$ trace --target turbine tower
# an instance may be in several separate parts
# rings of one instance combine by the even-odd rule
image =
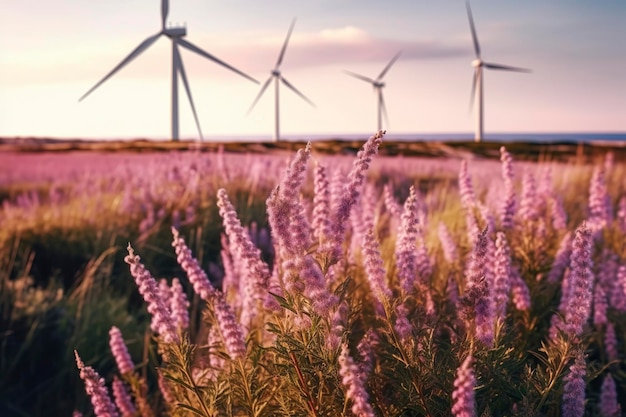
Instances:
[[[305,96],[288,81],[282,76],[280,69],[285,53],[289,39],[293,30],[295,23],[295,18],[294,18],[289,28],[288,33],[281,50],[274,68],[272,69],[269,77],[264,84],[248,110],[248,114],[251,112],[269,85],[274,79],[275,95],[275,124],[274,141],[276,142],[280,140],[280,123],[279,88],[281,82],[313,107],[315,107],[314,103]]]
[[[474,69],[473,81],[471,95],[471,104],[477,108],[477,115],[475,131],[475,142],[481,142],[483,137],[484,107],[484,99],[483,92],[484,88],[483,81],[483,68],[519,72],[524,72],[528,73],[532,71],[528,69],[486,62],[482,60],[480,46],[478,40],[470,6],[469,0],[466,0],[466,7],[474,45],[475,59],[471,62]]]
[[[385,118],[388,124],[388,117],[384,101],[382,89],[385,87],[385,83],[381,81],[385,75],[401,54],[400,50],[391,60],[378,76],[376,79],[374,79],[349,71],[345,71],[347,74],[372,84],[373,87],[376,92],[378,97],[377,120],[377,130],[382,130],[382,122],[383,112]]]
[[[169,0],[161,0],[161,30],[155,34],[150,36],[143,41],[127,56],[114,68],[80,98],[79,103],[108,79],[150,47],[154,42],[162,36],[168,37],[172,42],[172,76],[171,99],[171,139],[175,141],[179,139],[178,84],[178,76],[180,75],[192,110],[195,121],[201,139],[202,141],[203,137],[199,121],[192,97],[188,81],[178,46],[185,48],[218,64],[258,84],[256,80],[235,68],[222,61],[188,41],[182,38],[186,36],[186,27],[182,26],[167,26],[166,21],[169,10]]]

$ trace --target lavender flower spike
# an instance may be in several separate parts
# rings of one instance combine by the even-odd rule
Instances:
[[[586,385],[585,381],[586,371],[586,363],[582,351],[577,354],[574,364],[570,368],[569,374],[564,378],[565,384],[563,389],[562,406],[562,415],[570,417],[580,417],[584,416],[585,408],[584,404],[585,400],[585,389]]]
[[[457,376],[454,382],[454,389],[452,396],[453,405],[451,411],[454,417],[476,417],[474,390],[476,384],[476,380],[473,369],[473,357],[469,354],[457,371]]]
[[[565,331],[572,337],[578,337],[582,334],[583,328],[589,319],[591,310],[592,292],[594,277],[592,271],[592,255],[591,251],[592,239],[592,235],[590,230],[584,222],[576,231],[571,256],[570,267],[571,271],[569,279],[568,294],[565,294],[567,302],[564,313],[565,320]]]
[[[405,202],[402,215],[400,228],[397,239],[395,252],[397,275],[400,286],[403,292],[408,295],[413,293],[417,271],[417,264],[416,241],[419,235],[417,213],[417,196],[414,187],[411,185],[409,196]]]
[[[378,149],[386,132],[381,130],[374,135],[370,137],[357,154],[357,158],[353,163],[352,169],[348,176],[349,181],[339,202],[337,209],[332,218],[332,223],[334,243],[333,252],[341,251],[339,247],[345,233],[346,223],[353,205],[355,204],[360,193],[360,189],[365,179],[365,173],[369,167],[371,162],[371,158],[378,153]]]
[[[346,397],[352,401],[352,405],[351,409],[354,415],[360,417],[371,417],[375,416],[372,406],[369,403],[369,396],[361,378],[362,374],[359,370],[359,368],[349,354],[347,345],[343,344],[338,361],[340,366],[339,372],[342,378],[342,383],[346,390]]]
[[[365,235],[363,239],[362,248],[363,252],[365,269],[370,286],[372,291],[379,303],[389,302],[392,298],[393,294],[387,285],[385,277],[386,273],[376,239],[372,230],[370,229]]]
[[[501,321],[505,318],[511,284],[511,268],[510,251],[504,232],[497,232],[496,244],[493,291],[494,299],[495,319]]]
[[[121,331],[117,327],[113,326],[109,332],[110,340],[109,342],[111,351],[115,359],[119,371],[121,375],[129,374],[134,371],[134,366],[126,345],[122,337]]]
[[[137,410],[132,401],[132,399],[123,381],[116,377],[115,376],[112,386],[113,395],[115,400],[115,403],[120,411],[121,411],[122,417],[135,417]]]
[[[86,393],[90,396],[94,410],[94,414],[98,417],[118,417],[119,415],[110,397],[103,378],[90,366],[85,366],[77,352],[78,351],[74,351],[76,359],[77,366],[80,371],[80,378],[84,381]]]
[[[503,229],[509,229],[513,227],[513,220],[515,212],[515,194],[513,181],[514,177],[511,155],[507,152],[505,146],[500,147],[502,170],[502,176],[504,184],[504,197],[500,211],[500,218]]]
[[[599,407],[600,414],[604,417],[619,417],[621,414],[621,408],[618,400],[618,396],[615,382],[613,378],[610,374],[607,374],[604,379],[601,388]]]
[[[179,234],[178,230],[172,227],[173,240],[172,245],[175,249],[177,260],[179,264],[187,274],[189,280],[193,287],[195,292],[204,300],[208,302],[212,301],[216,294],[216,290],[212,285],[207,275],[193,256],[190,249],[187,246],[183,238]]]
[[[177,327],[184,330],[188,328],[189,324],[189,313],[188,311],[190,304],[178,278],[173,278],[171,289],[170,308],[172,313],[172,317]]]
[[[140,257],[134,254],[134,251],[129,242],[127,249],[129,254],[124,259],[126,263],[130,265],[130,271],[135,280],[139,291],[148,305],[147,309],[154,316],[154,322],[158,328],[158,332],[166,343],[179,343],[179,337],[170,315],[169,310],[159,295],[159,290],[155,279],[140,261]]]
[[[451,263],[455,263],[459,257],[458,253],[458,249],[454,240],[448,229],[444,223],[440,221],[438,230],[438,234],[441,244],[444,256],[447,262]]]

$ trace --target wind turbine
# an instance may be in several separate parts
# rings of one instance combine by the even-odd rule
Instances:
[[[178,87],[178,75],[180,75],[189,100],[198,131],[201,139],[203,138],[199,122],[180,53],[179,46],[185,48],[218,64],[223,66],[240,75],[258,84],[258,81],[215,57],[188,41],[183,39],[186,34],[186,27],[182,26],[166,26],[166,21],[169,10],[169,0],[161,0],[161,30],[155,34],[148,37],[143,41],[113,69],[79,99],[79,103],[108,79],[150,47],[156,40],[162,36],[168,37],[172,42],[172,58],[171,121],[171,136],[174,141],[179,139]]]
[[[347,74],[372,84],[373,88],[377,92],[378,100],[378,104],[377,117],[378,119],[377,130],[382,130],[382,118],[383,114],[388,123],[388,117],[384,101],[382,90],[385,84],[382,80],[385,75],[401,54],[400,50],[391,60],[381,72],[376,79],[374,79],[349,71],[345,71]]]
[[[280,141],[280,128],[279,121],[280,117],[279,96],[279,86],[281,82],[312,106],[315,107],[314,103],[305,96],[288,81],[282,76],[280,69],[285,53],[289,39],[293,30],[295,23],[295,18],[294,18],[289,28],[288,33],[281,50],[274,68],[272,69],[269,77],[264,84],[248,110],[248,114],[251,112],[269,85],[274,79],[275,89],[275,124],[274,141]]]
[[[471,62],[474,68],[474,72],[471,96],[471,104],[476,100],[477,116],[475,132],[475,142],[481,142],[483,137],[483,123],[484,119],[483,110],[484,105],[483,88],[483,68],[519,72],[524,72],[528,73],[532,70],[499,64],[486,62],[482,60],[480,46],[478,40],[470,6],[469,0],[466,0],[466,7],[473,40],[475,55],[475,59]]]

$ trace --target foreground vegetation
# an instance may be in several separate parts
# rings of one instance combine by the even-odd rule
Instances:
[[[223,153],[26,155],[19,157],[2,185],[4,204],[0,218],[1,275],[0,415],[92,414],[101,415],[337,415],[425,416],[518,415],[531,416],[620,415],[618,399],[625,395],[626,231],[625,165],[607,154],[589,164],[515,163],[503,148],[500,161],[444,159],[431,160],[374,156],[384,145],[381,132],[368,140],[357,156],[316,155],[314,145],[284,156],[234,155]]]

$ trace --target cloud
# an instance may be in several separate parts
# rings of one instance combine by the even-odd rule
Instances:
[[[345,65],[357,63],[387,61],[401,49],[403,59],[444,59],[470,55],[467,45],[459,43],[447,44],[429,39],[408,40],[377,38],[371,36],[366,30],[353,26],[347,26],[338,28],[327,28],[316,32],[302,33],[293,33],[283,62],[290,67],[321,66],[337,64]],[[267,71],[275,63],[285,38],[273,35],[266,37],[250,37],[245,43],[241,39],[231,40],[221,46],[218,38],[208,39],[206,43],[216,45],[214,51],[223,55],[234,57],[244,66],[252,71]]]

